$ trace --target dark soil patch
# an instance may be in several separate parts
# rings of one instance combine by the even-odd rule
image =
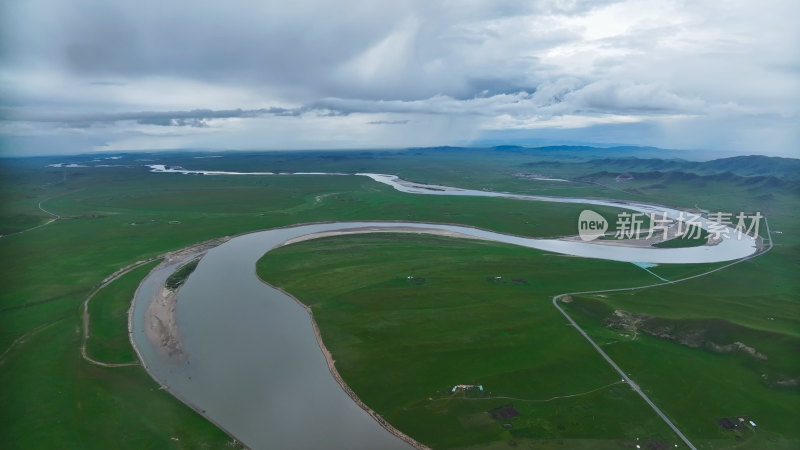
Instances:
[[[734,422],[727,418],[719,418],[721,419],[717,419],[717,422],[723,429],[728,430],[732,430],[736,428],[736,424],[734,424]]]
[[[515,408],[511,404],[503,406],[490,410],[489,413],[495,420],[503,420],[515,417],[521,415]]]

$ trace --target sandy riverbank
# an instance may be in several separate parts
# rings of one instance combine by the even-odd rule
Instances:
[[[161,285],[150,301],[145,313],[145,333],[148,339],[163,357],[178,362],[185,361],[188,357],[182,347],[180,330],[176,312],[179,289],[173,291]],[[317,343],[325,359],[330,373],[346,394],[360,407],[385,429],[414,448],[421,449],[429,448],[398,430],[386,421],[383,417],[363,403],[342,378],[335,367],[335,361],[322,340],[320,331],[310,308],[289,293],[279,289],[306,310],[309,315]],[[397,232],[438,235],[450,237],[487,240],[461,233],[437,229],[424,229],[408,227],[364,227],[348,230],[314,233],[289,240],[281,245],[330,236],[353,234]],[[183,265],[195,259],[200,258],[210,249],[228,241],[230,236],[201,243],[163,255],[164,260],[157,268],[175,264]]]
[[[182,347],[180,329],[177,318],[177,301],[180,288],[173,291],[162,285],[153,296],[148,305],[145,312],[145,333],[147,337],[163,357],[177,361],[184,361],[187,357]],[[288,240],[283,245],[324,237],[341,235],[386,232],[400,232],[438,235],[452,237],[476,239],[480,238],[456,232],[438,229],[403,227],[363,227],[345,230],[315,233]],[[210,249],[226,242],[232,238],[228,236],[203,242],[172,252],[163,255],[163,261],[156,269],[171,265],[183,265],[196,258],[200,258]],[[320,345],[325,353],[324,347],[319,339]],[[351,398],[355,395],[350,390]]]
[[[145,333],[147,337],[162,356],[175,361],[182,361],[187,359],[182,347],[180,331],[177,320],[177,299],[180,288],[171,291],[162,284],[150,301],[145,313]],[[183,265],[195,259],[201,258],[210,249],[228,241],[232,237],[222,237],[193,245],[189,247],[165,254],[162,262],[156,269],[175,264]]]
[[[424,234],[438,235],[442,236],[460,238],[480,240],[489,240],[489,239],[473,236],[457,232],[440,229],[407,227],[362,227],[342,230],[314,233],[290,239],[280,245],[283,246],[305,241],[315,239],[333,236],[338,236],[354,234],[379,233],[401,233]]]
[[[657,245],[671,240],[685,238],[686,231],[679,233],[678,230],[677,222],[673,220],[673,223],[667,227],[665,231],[659,230],[649,234],[649,229],[642,229],[637,234],[644,237],[634,239],[634,238],[596,239],[591,241],[593,244],[622,247],[643,248],[653,248]],[[703,246],[712,246],[717,245],[722,242],[722,238],[714,238],[714,236],[709,236]],[[573,242],[584,242],[579,235],[574,236],[565,236],[558,239]],[[612,232],[608,232],[606,236],[614,237],[616,235]]]
[[[148,338],[163,355],[174,360],[181,360],[185,358],[181,343],[177,322],[176,308],[177,304],[177,291],[173,291],[162,286],[158,293],[153,298],[145,313],[146,319],[146,325],[145,332]]]

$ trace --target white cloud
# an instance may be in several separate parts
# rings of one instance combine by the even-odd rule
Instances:
[[[304,0],[296,2],[238,0],[232,3],[201,5],[182,1],[128,0],[102,4],[88,0],[8,0],[0,8],[0,137],[20,152],[41,136],[49,144],[30,147],[50,149],[61,135],[67,148],[162,148],[193,146],[207,148],[313,148],[354,146],[393,147],[465,143],[487,131],[591,130],[595,141],[605,128],[619,142],[619,127],[649,124],[650,134],[630,134],[628,143],[792,154],[800,101],[800,33],[794,19],[800,15],[800,3],[791,0],[704,2],[681,0],[562,1],[554,0],[524,2],[487,0],[374,2]]]

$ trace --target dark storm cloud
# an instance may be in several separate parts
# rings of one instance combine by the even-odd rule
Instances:
[[[84,0],[62,1],[28,0],[7,2],[8,14],[2,28],[2,58],[8,63],[23,64],[53,63],[79,76],[185,76],[204,80],[255,83],[269,82],[292,85],[314,83],[322,71],[331,70],[339,63],[358,54],[388,33],[403,11],[389,3],[363,4],[341,15],[343,5],[336,2],[297,1],[293,2],[243,1],[198,4],[194,2],[134,1],[99,2]],[[15,15],[25,15],[25,22],[13,21]]]
[[[487,89],[483,90],[480,96],[469,98],[455,98],[443,95],[412,101],[327,98],[294,108],[275,107],[252,109],[230,109],[222,110],[198,109],[183,111],[151,111],[112,113],[52,113],[39,110],[21,111],[11,108],[0,109],[0,120],[28,122],[49,122],[77,128],[98,124],[131,121],[144,125],[206,127],[210,119],[253,118],[265,116],[299,117],[308,113],[320,117],[334,117],[355,114],[376,114],[395,113],[399,114],[476,115],[492,116],[498,114],[520,117],[530,116],[532,113],[550,115],[580,111],[598,111],[606,113],[639,113],[680,112],[703,106],[695,100],[682,98],[672,93],[651,86],[601,82],[584,85],[575,80],[560,80],[554,83],[543,84],[540,89],[529,92],[512,90],[509,85],[493,94]],[[367,122],[371,124],[406,124],[409,120],[381,120]]]
[[[606,3],[582,1],[406,2],[239,1],[199,4],[182,1],[131,1],[100,2],[88,0],[10,0],[5,7],[0,54],[5,64],[55,65],[79,77],[128,77],[179,76],[214,82],[235,82],[257,85],[266,83],[299,88],[308,96],[411,100],[442,94],[462,98],[470,97],[488,88],[470,77],[485,70],[480,61],[468,61],[461,52],[472,52],[471,45],[493,38],[491,27],[479,30],[465,24],[517,17],[522,14],[577,13]],[[345,65],[394,36],[400,40],[392,56],[392,74],[380,72],[356,78]],[[545,48],[577,36],[561,31],[544,31],[528,49]],[[492,69],[513,72],[514,59],[499,55]],[[527,87],[523,81],[499,78],[493,83]],[[419,70],[436,62],[446,64],[436,70]],[[404,41],[403,30],[411,30]]]

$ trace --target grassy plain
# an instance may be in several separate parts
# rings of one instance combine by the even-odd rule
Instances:
[[[254,230],[312,221],[385,219],[463,223],[523,235],[552,236],[574,228],[581,206],[493,199],[452,198],[406,195],[362,177],[283,176],[279,177],[207,177],[149,173],[136,161],[136,167],[60,168],[44,167],[54,159],[5,160],[0,168],[3,206],[0,222],[7,235],[0,238],[0,282],[5,287],[0,294],[0,385],[7,387],[0,392],[0,439],[7,448],[51,448],[55,443],[66,448],[204,447],[219,448],[231,439],[176,400],[158,390],[140,367],[110,368],[92,366],[79,357],[81,304],[97,283],[124,265],[204,240]],[[89,354],[115,362],[127,362],[131,350],[110,329],[121,324],[121,298],[144,273],[139,270],[105,287],[92,302],[92,325],[99,333],[89,341]],[[52,216],[38,209],[40,205],[63,218],[44,227],[25,229],[47,222]],[[194,436],[191,441],[174,441],[177,431]],[[126,439],[114,437],[124,423]]]
[[[91,358],[108,363],[124,363],[137,361],[137,357],[130,344],[128,333],[128,311],[131,305],[131,301],[141,280],[160,262],[155,261],[132,270],[99,291],[90,301],[88,310],[90,318],[90,337],[87,341],[87,353]]]
[[[592,440],[593,446],[614,448],[638,438],[647,443],[678,441],[654,413],[615,374],[551,304],[552,297],[566,290],[603,289],[650,283],[653,277],[631,264],[565,257],[500,244],[413,235],[365,235],[319,239],[279,248],[265,255],[257,265],[257,272],[265,280],[296,295],[311,308],[341,375],[363,400],[401,430],[435,448],[503,443],[525,445]],[[511,403],[522,415],[508,420],[492,420],[487,411]],[[450,394],[450,387],[459,384],[482,384],[489,394]]]
[[[269,252],[256,266],[260,277],[293,293],[310,306],[343,377],[366,402],[405,432],[436,448],[505,442],[523,445],[544,444],[558,438],[568,444],[597,439],[592,445],[613,447],[626,444],[613,437],[640,438],[649,444],[671,442],[671,433],[661,429],[651,410],[624,385],[612,385],[584,397],[539,402],[522,400],[543,399],[583,392],[615,381],[614,373],[549,303],[553,295],[565,292],[645,285],[654,281],[633,265],[553,256],[500,245],[431,237],[367,235],[329,238],[295,244]],[[797,304],[789,285],[782,302],[776,292],[764,295],[764,286],[751,281],[762,275],[755,260],[682,284],[625,293],[577,296],[565,307],[700,448],[793,448],[800,440],[794,425],[800,401],[797,385],[800,372]],[[609,328],[606,322],[616,307],[656,316],[655,329],[663,334],[665,327],[678,337],[673,339]],[[725,431],[717,424],[717,418],[747,416],[759,423],[757,430]],[[487,411],[510,403],[523,414],[510,421],[512,429],[487,417]],[[460,383],[484,385],[491,397],[450,394],[447,388]],[[669,267],[674,280],[709,270],[720,265],[680,265]],[[765,360],[735,348],[711,349],[706,344],[728,346],[739,341],[768,356]]]
[[[796,412],[800,406],[797,385],[800,369],[797,358],[800,340],[794,336],[737,324],[728,320],[693,314],[691,305],[656,288],[647,294],[643,291],[626,301],[620,301],[619,294],[596,300],[590,297],[573,298],[573,302],[565,305],[568,311],[623,368],[643,387],[652,400],[670,414],[674,422],[698,444],[708,448],[723,448],[735,445],[751,448],[795,448],[800,440],[796,428]],[[648,308],[635,301],[643,297],[672,299],[671,311],[682,311],[683,318],[667,318],[657,316],[641,317]],[[634,330],[607,326],[619,304],[637,312],[640,323]],[[736,432],[725,430],[716,423],[716,419],[746,416],[757,423],[757,428],[747,426]],[[755,355],[730,344],[741,343],[759,353]],[[720,305],[729,304],[729,299],[721,299]]]
[[[2,407],[0,411],[3,448],[14,449],[89,448],[225,448],[232,439],[163,390],[138,366],[107,368],[91,365],[82,359],[78,350],[81,338],[76,315],[61,320],[30,337],[12,354],[5,358],[0,369]]]
[[[582,326],[604,346],[606,351],[646,386],[652,399],[674,413],[673,417],[703,445],[710,448],[731,446],[755,448],[796,448],[800,443],[796,425],[800,398],[800,283],[796,276],[798,265],[798,237],[790,233],[772,234],[774,246],[768,253],[704,277],[676,284],[638,291],[579,296],[565,307]],[[626,311],[646,319],[635,334],[629,329],[609,328],[614,311]],[[759,425],[728,432],[711,423],[709,418],[747,416]],[[770,216],[770,225],[796,223],[796,200]],[[670,279],[678,278],[669,265],[650,269]]]
[[[584,154],[534,155],[521,152],[500,153],[415,150],[404,152],[358,152],[227,155],[223,158],[197,159],[191,154],[148,155],[134,154],[107,161],[120,167],[52,168],[46,164],[65,162],[85,164],[100,156],[0,160],[0,235],[0,284],[0,386],[0,440],[5,448],[109,448],[221,448],[231,439],[167,394],[161,392],[140,367],[107,368],[90,365],[79,357],[81,303],[99,281],[127,264],[210,238],[302,222],[337,220],[409,220],[459,223],[530,236],[550,236],[574,233],[581,205],[563,205],[495,199],[457,198],[407,195],[361,177],[206,177],[148,173],[142,164],[165,163],[200,169],[241,170],[377,172],[394,173],[415,181],[538,194],[637,199],[716,210],[764,211],[774,230],[783,230],[772,252],[752,262],[759,270],[735,277],[714,279],[691,290],[657,293],[651,298],[639,297],[645,312],[662,317],[722,318],[754,329],[793,335],[797,329],[797,281],[798,241],[789,232],[797,228],[799,205],[797,193],[769,180],[722,177],[639,179],[620,186],[611,175],[595,177],[593,183],[540,181],[516,177],[521,171],[576,178],[592,170],[618,171],[619,166],[611,161],[578,168],[568,161],[586,159]],[[92,303],[93,338],[89,341],[90,355],[126,362],[130,352],[117,330],[125,295],[145,270],[122,278],[103,289]],[[552,406],[549,435],[592,436],[614,433],[587,420],[565,424],[571,416],[587,418],[593,402],[575,401],[571,410]],[[707,301],[711,290],[724,283],[748,283],[752,289],[726,296],[724,305]],[[700,270],[695,266],[661,266],[650,269],[669,279]],[[599,395],[598,407],[608,408],[608,392],[602,390],[576,399]],[[631,279],[655,280],[646,272],[630,265]],[[670,308],[671,295],[682,295],[691,294],[680,308]],[[596,447],[598,440],[570,439],[572,446]],[[475,435],[480,440],[497,434],[487,427]],[[53,217],[38,206],[63,218],[36,229]],[[762,310],[777,311],[774,321],[762,316]],[[468,424],[485,421],[485,415],[464,419]],[[641,430],[660,436],[659,425]],[[700,351],[662,342],[692,354]],[[543,160],[555,160],[560,164],[540,165]],[[531,418],[533,405],[521,412]],[[620,423],[619,429],[637,430]],[[493,378],[501,387],[503,376]],[[507,289],[523,288],[514,282]],[[615,210],[602,210],[613,217]]]

